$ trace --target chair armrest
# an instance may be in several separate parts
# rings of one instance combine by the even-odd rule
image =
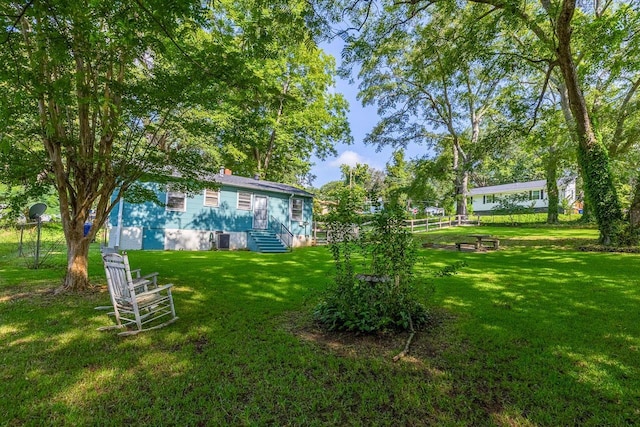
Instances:
[[[149,281],[148,285],[154,288],[158,286],[157,282],[157,278],[159,274],[158,272],[153,272],[155,273],[148,274],[139,278],[139,279],[136,280],[143,281]]]
[[[140,279],[141,277],[141,269],[134,269],[130,271],[134,280],[136,279]],[[134,274],[135,272],[135,276],[134,278]]]
[[[144,297],[144,296],[156,294],[162,292],[160,291],[168,290],[174,285],[172,284],[166,284],[168,285],[161,286],[151,290],[138,294],[135,295],[138,297]]]

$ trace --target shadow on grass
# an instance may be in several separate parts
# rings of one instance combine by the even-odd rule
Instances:
[[[458,276],[440,279],[440,302],[454,312],[464,314],[460,327],[466,340],[468,352],[449,356],[458,363],[462,362],[466,366],[455,383],[459,393],[466,396],[475,395],[479,405],[512,414],[510,420],[526,419],[543,424],[551,424],[556,420],[574,418],[577,423],[604,424],[612,422],[627,424],[639,415],[633,404],[640,396],[637,388],[640,382],[637,358],[640,333],[640,317],[637,310],[640,294],[630,266],[637,262],[637,256],[597,255],[547,248],[528,247],[481,254],[456,254],[456,258],[465,259],[469,265]],[[507,422],[497,414],[496,422]]]
[[[639,339],[637,255],[595,254],[536,247],[516,247],[484,254],[423,250],[423,274],[462,259],[469,264],[456,275],[430,280],[435,286],[434,305],[441,306],[447,320],[437,327],[417,334],[409,359],[394,365],[386,354],[340,351],[299,338],[283,322],[291,322],[292,313],[309,313],[330,281],[332,266],[327,248],[309,248],[277,256],[245,252],[129,252],[132,266],[146,273],[158,271],[162,282],[173,282],[178,322],[159,330],[123,339],[95,328],[113,323],[103,312],[92,308],[110,303],[106,289],[85,295],[50,296],[44,291],[0,301],[0,375],[9,399],[0,401],[0,409],[9,425],[124,423],[164,425],[224,424],[279,425],[400,425],[509,425],[628,424],[638,416],[636,406],[640,381],[637,358]],[[91,276],[98,285],[105,281],[96,249],[91,253]],[[14,286],[0,288],[0,298],[10,293]],[[26,271],[21,283],[40,273]]]

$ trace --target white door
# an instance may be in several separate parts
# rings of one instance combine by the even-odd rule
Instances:
[[[268,226],[268,201],[267,197],[263,196],[254,196],[254,203],[253,226],[254,229],[266,229]]]

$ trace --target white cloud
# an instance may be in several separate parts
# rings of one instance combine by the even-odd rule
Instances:
[[[330,166],[334,167],[338,167],[344,164],[353,167],[357,164],[363,164],[369,162],[359,154],[353,151],[347,150],[342,153],[334,160],[330,162]]]

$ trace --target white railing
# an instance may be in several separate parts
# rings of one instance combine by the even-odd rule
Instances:
[[[415,219],[405,220],[405,227],[409,229],[412,233],[425,232],[432,230],[455,226],[472,225],[480,225],[480,216],[473,217],[464,215],[458,215],[454,216],[425,218],[423,219]],[[327,233],[326,224],[319,222],[314,222],[312,228],[312,234],[313,240],[316,245],[327,244]],[[365,223],[360,226],[370,225],[370,223]]]
[[[426,218],[422,219],[415,219],[405,220],[405,227],[409,228],[412,233],[423,232],[427,232],[434,229],[438,229],[448,227],[466,225],[480,225],[480,216],[476,216],[475,218],[465,215],[457,215],[455,216]]]
[[[287,248],[292,249],[293,245],[293,235],[289,229],[286,226],[273,216],[271,216],[270,219],[269,227],[279,238]]]

